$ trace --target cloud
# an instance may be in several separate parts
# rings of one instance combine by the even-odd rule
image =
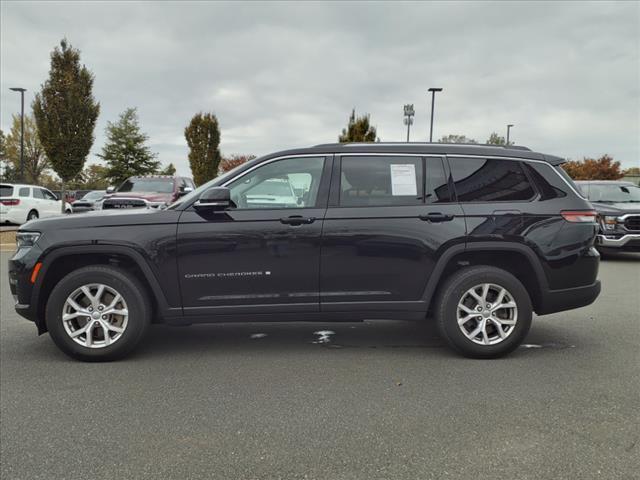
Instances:
[[[609,153],[629,167],[640,164],[640,6],[637,2],[609,3],[537,2],[345,3],[94,2],[6,2],[1,3],[0,46],[1,127],[5,131],[20,102],[9,86],[25,86],[29,103],[48,73],[50,52],[63,36],[82,51],[82,61],[96,74],[95,95],[102,105],[91,162],[102,147],[106,122],[115,120],[126,107],[137,106],[142,126],[162,163],[174,162],[180,173],[189,174],[183,130],[194,113],[207,110],[217,114],[222,130],[221,150],[226,153],[264,154],[282,149],[336,141],[352,107],[370,116],[382,140],[392,141],[405,139],[401,105],[414,102],[416,111],[412,140],[427,139],[430,102],[426,89],[432,85],[445,88],[436,98],[435,138],[456,132],[484,142],[493,130],[504,134],[506,123],[515,123],[511,138],[538,151],[574,158]]]

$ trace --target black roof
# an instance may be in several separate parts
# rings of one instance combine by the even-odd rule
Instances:
[[[401,153],[424,154],[460,155],[478,155],[512,157],[545,161],[553,165],[558,165],[567,161],[560,157],[534,152],[527,147],[510,145],[509,146],[474,144],[454,144],[406,142],[391,143],[383,142],[372,142],[370,143],[344,143],[322,144],[306,148],[294,149],[278,152],[268,155],[268,158],[285,155],[318,154],[340,153],[345,154],[356,151],[360,153]]]

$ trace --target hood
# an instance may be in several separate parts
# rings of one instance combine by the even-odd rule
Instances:
[[[598,213],[608,213],[617,214],[636,213],[640,214],[640,203],[626,203],[622,202],[618,203],[610,203],[592,202],[592,204]]]
[[[168,204],[173,202],[173,193],[144,192],[115,192],[115,193],[107,195],[102,200],[107,200],[111,198],[131,198],[142,199],[146,200],[150,202],[164,202]]]
[[[123,210],[119,209],[92,211],[78,215],[64,215],[39,219],[27,222],[20,226],[19,230],[45,232],[49,230],[82,229],[94,229],[97,235],[100,229],[116,226],[133,226],[174,223],[176,222],[181,212],[176,210],[138,208]]]

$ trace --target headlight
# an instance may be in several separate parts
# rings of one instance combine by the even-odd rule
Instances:
[[[16,235],[16,242],[17,248],[29,248],[34,246],[41,234],[37,232],[21,232],[19,231]]]
[[[606,215],[602,217],[603,221],[604,228],[607,230],[614,230],[617,222],[617,217],[615,216],[608,216]]]

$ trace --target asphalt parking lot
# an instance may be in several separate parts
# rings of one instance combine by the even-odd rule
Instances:
[[[155,327],[137,354],[127,360],[108,364],[85,364],[72,361],[57,350],[47,335],[38,337],[32,324],[15,315],[7,281],[6,263],[10,253],[0,253],[1,308],[0,337],[0,478],[4,479],[173,479],[202,478],[239,479],[490,479],[632,479],[640,476],[640,256],[626,256],[602,262],[603,294],[591,307],[536,319],[525,345],[508,358],[490,361],[466,360],[450,352],[429,326],[395,322],[214,325],[185,328]]]

